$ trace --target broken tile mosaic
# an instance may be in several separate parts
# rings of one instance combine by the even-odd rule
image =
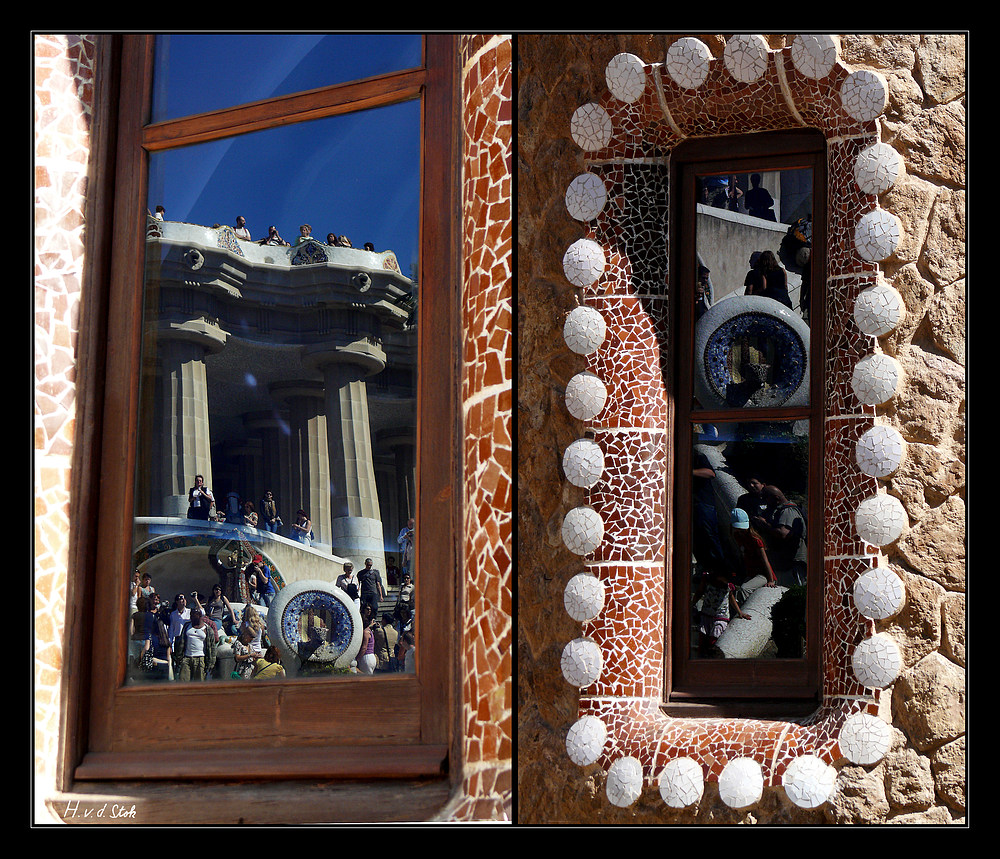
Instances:
[[[586,368],[567,385],[566,402],[571,414],[590,425],[589,435],[604,454],[600,477],[593,479],[597,465],[575,448],[564,462],[567,480],[587,482],[587,504],[566,513],[562,538],[586,565],[563,591],[566,611],[582,624],[581,636],[565,646],[562,665],[566,681],[581,689],[578,718],[567,735],[567,753],[580,766],[598,765],[607,772],[607,800],[622,807],[636,801],[646,784],[657,784],[664,804],[677,809],[701,801],[705,781],[716,781],[725,804],[743,809],[759,801],[765,787],[783,786],[790,800],[804,809],[818,807],[832,794],[838,758],[872,764],[888,751],[891,732],[877,715],[880,688],[899,668],[899,649],[887,634],[875,634],[874,620],[893,616],[905,599],[901,580],[880,567],[876,548],[899,536],[906,517],[897,499],[879,493],[877,479],[894,473],[904,453],[897,432],[875,424],[874,408],[895,394],[902,374],[894,358],[872,351],[871,339],[897,328],[905,313],[901,296],[879,280],[878,264],[896,252],[903,231],[896,217],[878,208],[877,196],[895,185],[904,167],[897,152],[879,141],[877,120],[887,105],[886,81],[875,72],[849,70],[840,61],[835,36],[796,35],[788,47],[771,51],[761,35],[730,36],[719,59],[698,38],[674,38],[661,63],[619,53],[605,67],[607,90],[577,109],[570,120],[571,136],[582,151],[585,172],[570,180],[565,199],[568,215],[583,225],[585,234],[564,253],[563,272],[606,326],[601,335],[585,324],[565,335],[570,350],[585,357]],[[804,126],[819,127],[827,138],[827,193],[824,494],[823,699],[815,713],[799,721],[665,717],[660,707],[665,681],[665,478],[672,453],[666,390],[661,370],[671,354],[669,268],[669,155],[685,137],[773,131]]]

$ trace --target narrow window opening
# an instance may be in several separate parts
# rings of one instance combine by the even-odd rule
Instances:
[[[667,550],[670,655],[666,696],[667,705],[733,702],[733,714],[744,714],[749,702],[783,700],[814,707],[819,695],[820,612],[822,597],[823,290],[822,255],[812,253],[825,231],[825,145],[818,135],[796,133],[713,139],[680,145],[674,153],[672,188],[677,189],[672,232],[672,330],[674,337],[674,474],[668,491],[674,519],[672,552]]]

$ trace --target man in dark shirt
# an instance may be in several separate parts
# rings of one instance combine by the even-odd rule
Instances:
[[[366,604],[370,605],[372,609],[372,617],[378,617],[379,601],[385,597],[385,592],[380,571],[374,567],[372,558],[366,558],[364,568],[359,574],[358,578],[360,582],[360,596],[362,607]]]

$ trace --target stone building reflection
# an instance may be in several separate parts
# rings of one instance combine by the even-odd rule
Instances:
[[[147,238],[143,422],[137,483],[137,518],[151,521],[186,518],[189,488],[199,473],[223,510],[230,494],[258,506],[266,491],[274,493],[285,536],[300,507],[312,520],[312,547],[335,562],[321,578],[332,580],[344,560],[362,569],[368,556],[385,575],[387,554],[396,556],[396,535],[415,512],[415,454],[416,284],[401,272],[394,252],[332,246],[312,238],[289,248],[239,240],[232,229],[149,219]],[[169,530],[166,522],[149,533]]]

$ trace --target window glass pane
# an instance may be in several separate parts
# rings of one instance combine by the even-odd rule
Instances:
[[[697,177],[695,294],[694,299],[694,406],[708,409],[807,406],[809,394],[808,360],[809,350],[809,276],[812,212],[812,172],[809,168],[766,172],[705,174]]]
[[[176,34],[157,36],[152,115],[154,122],[228,107],[420,66],[422,59],[422,37],[418,34],[342,35],[304,34],[281,34],[207,35]]]
[[[691,656],[702,658],[795,658],[804,656],[805,622],[805,586],[807,579],[805,519],[808,494],[808,422],[773,422],[742,422],[693,425],[691,567],[692,623]]]
[[[419,102],[415,101],[152,154],[149,183],[143,360],[134,555],[139,597],[151,586],[161,600],[163,630],[145,600],[130,617],[130,682],[196,681],[213,658],[212,682],[232,682],[276,669],[270,661],[236,659],[248,651],[278,658],[287,676],[350,674],[352,660],[363,674],[371,663],[386,671],[397,667],[395,643],[412,628],[416,575],[411,558],[415,492],[416,360],[420,126]],[[206,610],[216,627],[183,628],[194,605]],[[144,648],[160,662],[140,659]],[[164,648],[177,644],[171,663]]]

